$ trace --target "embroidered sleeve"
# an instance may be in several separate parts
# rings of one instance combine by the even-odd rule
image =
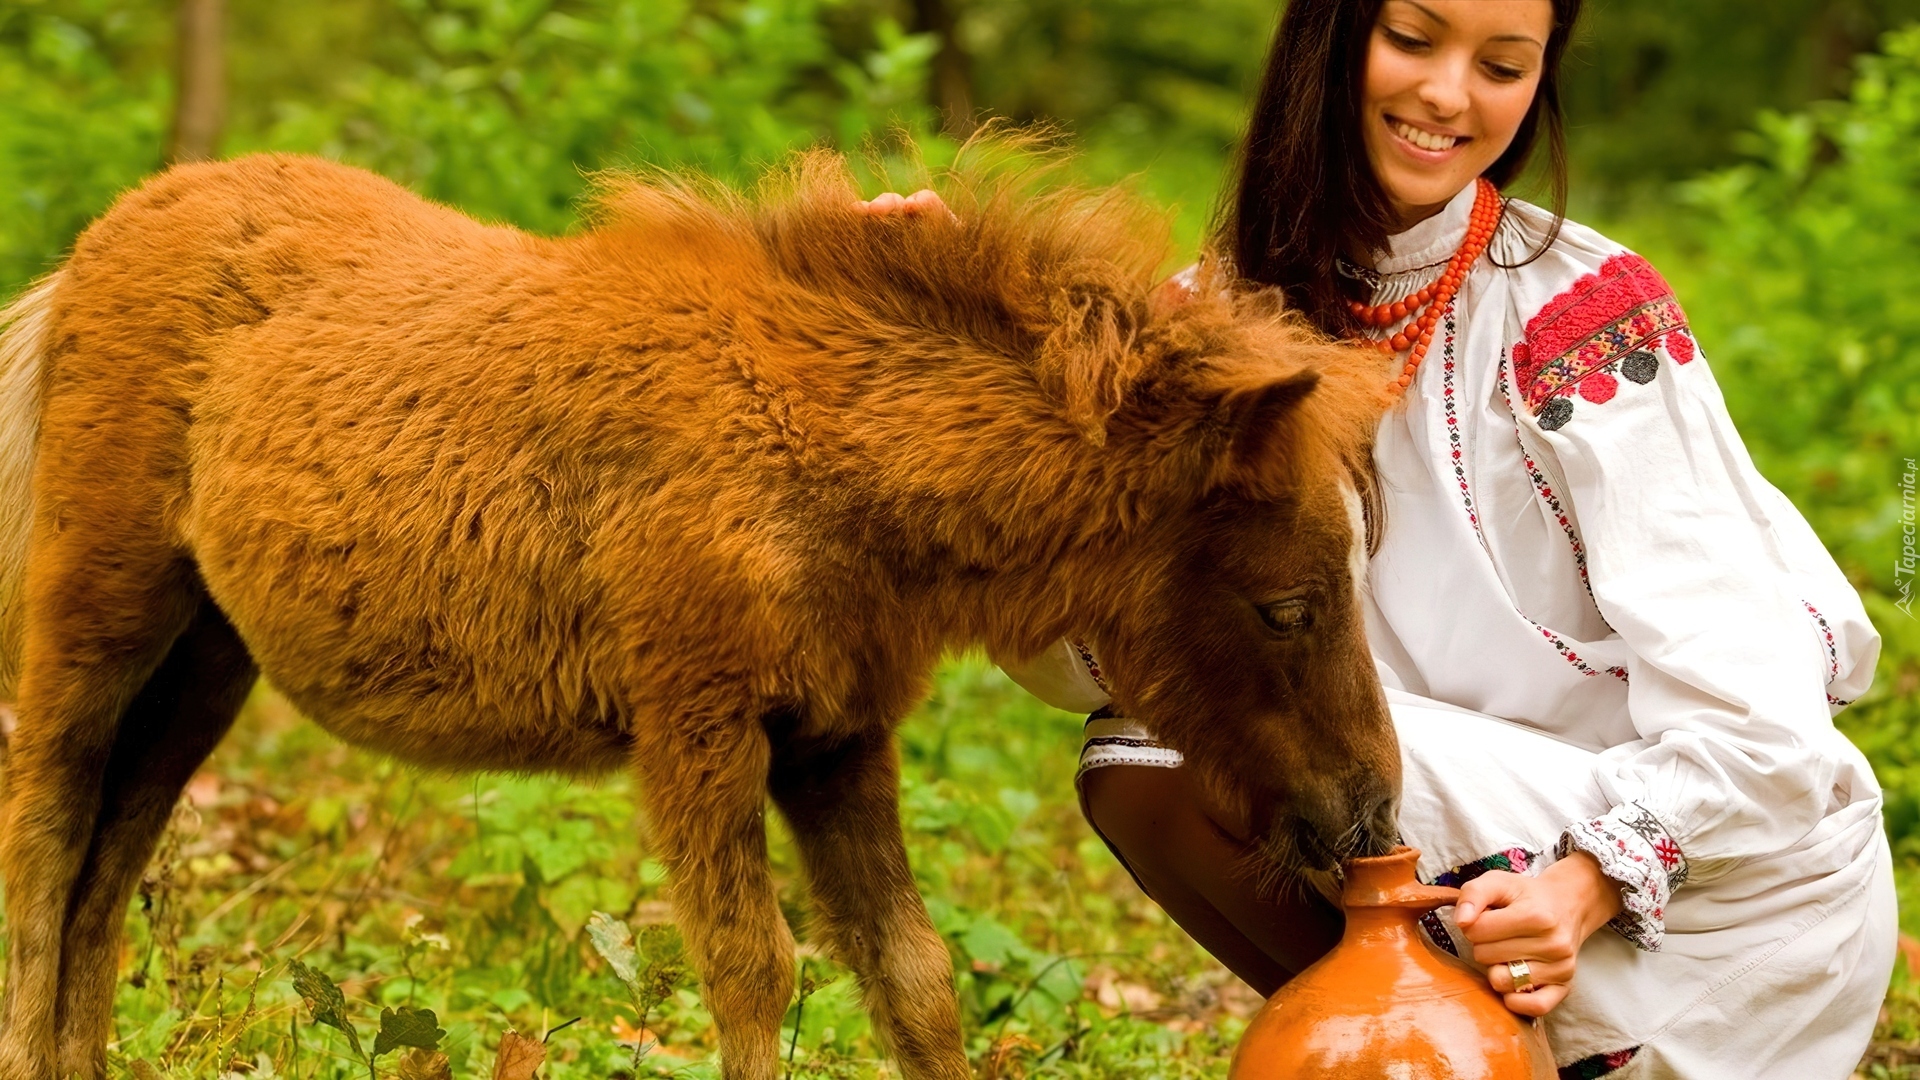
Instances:
[[[1574,822],[1564,830],[1557,853],[1563,858],[1579,850],[1596,858],[1603,872],[1620,887],[1623,909],[1608,925],[1643,951],[1658,951],[1664,938],[1664,912],[1675,890],[1687,879],[1687,862],[1677,842],[1652,812],[1637,804],[1628,803],[1600,817]]]
[[[1626,910],[1614,926],[1645,949],[1657,945],[1673,888],[1690,868],[1695,880],[1708,880],[1742,861],[1791,849],[1844,800],[1878,797],[1862,758],[1833,728],[1828,697],[1847,658],[1838,631],[1831,650],[1806,604],[1828,617],[1840,586],[1808,588],[1839,572],[1814,540],[1786,542],[1806,525],[1754,468],[1666,282],[1639,256],[1618,252],[1593,259],[1593,267],[1536,309],[1511,356],[1509,400],[1530,454],[1560,478],[1553,495],[1579,526],[1594,605],[1624,647],[1627,676],[1620,743],[1595,774],[1610,813],[1567,827],[1565,848],[1590,852],[1621,885]],[[1828,568],[1812,576],[1803,567],[1816,559]]]

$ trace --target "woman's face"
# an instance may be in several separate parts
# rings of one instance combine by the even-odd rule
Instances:
[[[1436,212],[1505,153],[1530,108],[1541,77],[1545,47],[1553,26],[1552,0],[1386,0],[1370,36],[1360,119],[1369,160],[1403,229]]]

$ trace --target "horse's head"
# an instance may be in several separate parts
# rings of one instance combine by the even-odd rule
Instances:
[[[1206,287],[1192,300],[1135,311],[1129,333],[1135,368],[1104,424],[1104,454],[1139,471],[1135,498],[1151,505],[1117,548],[1098,624],[1088,627],[1121,713],[1147,721],[1260,840],[1267,872],[1334,870],[1343,858],[1384,853],[1393,846],[1400,768],[1396,739],[1364,634],[1361,602],[1371,523],[1378,521],[1369,447],[1386,377],[1377,354],[1327,344],[1261,297],[1231,298]]]
[[[835,323],[815,336],[845,339],[874,371],[884,358],[884,417],[866,421],[860,438],[877,447],[860,482],[891,499],[889,544],[914,545],[922,561],[964,565],[963,582],[982,583],[972,612],[942,611],[970,623],[998,656],[1032,654],[1063,633],[1086,632],[1111,672],[1116,708],[1149,722],[1262,839],[1270,871],[1332,870],[1343,857],[1386,853],[1393,844],[1399,765],[1396,742],[1363,633],[1359,599],[1373,492],[1370,443],[1388,374],[1378,353],[1334,345],[1282,310],[1272,294],[1235,294],[1224,281],[1200,281],[1190,294],[1154,289],[1167,248],[1165,215],[1119,193],[1060,188],[1035,193],[1022,141],[976,140],[943,188],[955,215],[883,221],[853,213],[854,185],[837,155],[804,156],[749,230],[785,279],[805,286],[808,311],[832,302]],[[1006,149],[1013,166],[991,164]]]

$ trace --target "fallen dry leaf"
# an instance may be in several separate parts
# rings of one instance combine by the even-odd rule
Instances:
[[[533,1080],[546,1055],[546,1047],[539,1041],[510,1030],[502,1035],[498,1055],[491,1080]]]
[[[1040,1045],[1024,1034],[1012,1033],[1001,1037],[994,1042],[983,1059],[979,1075],[981,1080],[1024,1080],[1026,1073],[1019,1056],[1022,1051],[1037,1051],[1041,1049]]]
[[[1084,984],[1085,991],[1105,1009],[1137,1014],[1152,1012],[1160,1008],[1163,1002],[1161,995],[1146,985],[1120,980],[1114,970],[1101,965],[1088,974]]]
[[[449,1058],[444,1053],[418,1048],[411,1048],[398,1059],[398,1075],[401,1080],[451,1080],[451,1070]]]

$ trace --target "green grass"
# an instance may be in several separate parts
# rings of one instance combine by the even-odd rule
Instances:
[[[116,1075],[188,1078],[237,1073],[314,1080],[368,1076],[342,1031],[318,1023],[296,993],[290,963],[296,958],[338,984],[360,1042],[372,1049],[382,1009],[432,1009],[455,1077],[489,1076],[504,1032],[549,1036],[546,1080],[633,1075],[633,1041],[646,1030],[638,1076],[716,1076],[714,1025],[679,957],[659,864],[648,858],[630,783],[622,776],[594,784],[546,778],[429,776],[337,743],[263,687],[249,703],[235,731],[189,789],[130,914],[111,1065]],[[1072,793],[1081,718],[1046,709],[981,662],[957,662],[942,669],[935,694],[902,731],[903,804],[913,865],[935,921],[952,947],[971,1055],[987,1077],[1177,1077],[1222,1075],[1233,1043],[1259,1001],[1147,902],[1081,819]],[[802,944],[795,996],[782,1037],[796,1078],[887,1076],[849,974],[807,943],[804,892],[793,847],[774,818],[772,851],[784,907]],[[583,929],[594,911],[609,912],[636,932],[640,982],[652,975],[665,999],[638,1002]],[[375,1059],[379,1076],[400,1076],[398,1050]]]
[[[658,863],[649,859],[627,779],[590,784],[543,778],[428,776],[338,744],[263,687],[250,702],[237,729],[188,791],[130,914],[111,1063],[115,1076],[353,1078],[369,1075],[341,1030],[320,1023],[296,993],[291,963],[297,958],[343,991],[342,1020],[371,1051],[383,1010],[432,1009],[454,1078],[490,1077],[505,1032],[547,1038],[543,1078],[716,1077],[714,1025],[679,957]],[[1080,818],[1072,787],[1081,718],[1045,708],[979,661],[944,666],[934,696],[902,730],[903,804],[913,865],[933,917],[952,948],[970,1054],[981,1077],[1220,1077],[1257,999],[1147,902]],[[773,852],[784,907],[801,940],[795,997],[782,1038],[797,1078],[888,1077],[847,973],[808,945],[797,861],[775,819]],[[1920,1076],[1902,1064],[1920,1039],[1920,992],[1902,971],[1889,1005],[1871,1076]],[[634,992],[584,929],[598,910],[634,929]],[[378,1077],[415,1077],[397,1048],[375,1058]],[[1903,897],[1920,895],[1920,873],[1902,872]]]

